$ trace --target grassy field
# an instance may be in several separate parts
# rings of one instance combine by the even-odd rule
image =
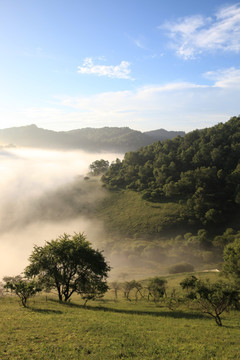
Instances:
[[[177,232],[180,208],[184,206],[177,203],[168,202],[166,203],[152,203],[142,199],[141,194],[128,190],[129,191],[109,192],[106,196],[99,204],[97,211],[99,217],[103,220],[109,231],[115,232],[117,230],[121,234],[146,236],[147,237],[151,237],[160,233],[164,230],[169,228],[169,226],[174,227]]]
[[[87,359],[91,360],[138,359],[156,360],[191,359],[223,359],[227,360],[240,358],[240,349],[239,345],[240,333],[240,313],[232,311],[222,315],[223,327],[217,327],[212,319],[192,309],[178,308],[172,311],[163,304],[157,305],[151,302],[144,301],[126,301],[120,295],[120,300],[115,302],[113,293],[110,291],[104,300],[91,302],[84,308],[83,303],[76,295],[69,304],[60,304],[55,296],[49,294],[46,302],[46,296],[40,295],[29,301],[29,308],[22,308],[15,296],[5,296],[0,299],[0,359],[17,359],[21,360],[28,359]],[[168,277],[169,290],[176,286],[184,275]],[[208,274],[211,278],[216,278],[216,274]],[[207,277],[203,273],[201,277]]]

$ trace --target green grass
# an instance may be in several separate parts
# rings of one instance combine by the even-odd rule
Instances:
[[[98,202],[96,208],[96,215],[98,219],[102,220],[106,231],[106,236],[102,242],[102,246],[105,250],[105,255],[110,259],[114,269],[112,273],[116,279],[118,273],[125,273],[124,267],[132,268],[130,276],[137,277],[143,268],[147,276],[152,276],[157,273],[164,274],[168,273],[169,267],[181,262],[186,262],[192,264],[197,270],[217,268],[222,260],[221,251],[213,246],[202,245],[203,240],[197,234],[198,229],[196,224],[186,224],[184,218],[185,209],[186,205],[184,203],[170,202],[153,203],[142,199],[141,194],[130,190],[122,191],[106,191],[105,196]],[[210,244],[214,236],[210,231],[206,233]],[[184,234],[191,232],[195,237],[190,234],[190,238],[184,238]]]
[[[135,235],[151,237],[159,234],[168,229],[170,225],[175,227],[175,230],[177,230],[179,215],[181,207],[184,206],[173,202],[152,203],[142,199],[141,194],[128,190],[127,191],[111,192],[107,193],[105,198],[100,203],[97,209],[98,216],[105,222],[106,226],[109,231],[116,232],[116,228],[118,233],[128,235]]]
[[[126,301],[120,295],[120,300],[115,303],[113,294],[111,290],[103,301],[90,302],[85,309],[82,302],[76,295],[69,304],[60,304],[53,295],[48,296],[48,302],[42,294],[29,301],[29,308],[21,307],[16,297],[0,297],[0,359],[29,360],[40,359],[44,360],[79,359],[100,360],[129,359],[164,360],[185,359],[223,359],[227,360],[240,358],[239,340],[240,336],[240,313],[232,311],[222,315],[223,328],[218,327],[212,319],[195,310],[182,307],[172,311],[162,304],[156,305],[152,302],[142,301]],[[168,278],[169,289],[177,285],[185,275],[177,275]],[[200,275],[206,277],[205,274]]]

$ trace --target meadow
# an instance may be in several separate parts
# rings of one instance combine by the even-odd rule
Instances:
[[[116,232],[125,235],[134,235],[143,236],[146,238],[151,238],[155,235],[158,235],[170,227],[175,229],[176,233],[178,229],[178,221],[180,209],[184,208],[184,205],[179,205],[178,203],[170,202],[153,203],[142,199],[141,194],[128,190],[126,191],[116,191],[107,193],[104,199],[98,204],[97,213],[98,217],[103,221],[109,232]]]
[[[59,303],[53,294],[39,295],[29,300],[29,308],[23,308],[15,296],[4,296],[0,298],[0,360],[17,359],[21,360],[30,359],[87,359],[91,360],[124,359],[172,360],[177,359],[240,359],[239,341],[240,337],[240,313],[235,311],[226,312],[222,315],[223,327],[218,327],[212,318],[192,308],[182,305],[171,310],[163,303],[156,304],[145,299],[137,301],[128,301],[124,299],[121,292],[117,301],[114,300],[114,294],[112,290],[107,293],[104,299],[87,303],[85,308],[79,297],[75,296],[70,303]],[[178,289],[177,285],[186,275],[167,276],[168,284],[168,293],[174,288]],[[203,273],[199,276],[214,279],[219,275],[210,273]]]

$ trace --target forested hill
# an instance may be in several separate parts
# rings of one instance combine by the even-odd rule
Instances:
[[[119,128],[115,127],[93,128],[87,128],[75,130],[58,132],[39,128],[35,125],[31,125],[27,126],[17,127],[0,130],[0,145],[13,144],[18,146],[59,149],[82,149],[86,151],[103,151],[120,152],[124,153],[131,150],[136,150],[142,147],[150,144],[157,140],[170,139],[177,135],[183,136],[185,133],[181,131],[177,132],[167,131],[163,129],[153,131],[149,133],[143,133],[139,131],[133,130],[127,127]]]
[[[168,131],[164,129],[157,129],[159,130],[148,131],[143,134],[145,134],[150,136],[157,141],[162,141],[166,139],[170,139],[174,138],[178,136],[184,136],[185,134],[185,132],[183,131]]]
[[[194,131],[182,137],[177,137],[171,140],[160,141],[142,148],[138,151],[126,153],[123,161],[118,160],[112,165],[102,179],[106,186],[111,189],[130,189],[142,193],[142,198],[154,202],[174,202],[179,204],[179,222],[205,227],[226,227],[239,212],[240,198],[240,117],[233,117],[228,122],[219,124],[213,127]]]

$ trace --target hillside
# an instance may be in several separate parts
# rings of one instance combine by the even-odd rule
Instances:
[[[180,135],[184,135],[184,132],[169,132],[163,129],[154,131],[148,134],[125,127],[121,128],[114,127],[94,128],[87,128],[75,130],[57,132],[39,128],[35,125],[30,125],[28,126],[16,127],[0,130],[0,145],[13,144],[17,146],[30,147],[57,149],[82,149],[88,151],[101,151],[122,152],[124,153],[131,150],[136,150],[142,147],[150,144],[157,140],[161,140],[171,138],[177,134]]]
[[[102,178],[105,187],[110,190],[109,197],[101,208],[103,218],[111,232],[133,237],[159,240],[158,246],[163,241],[168,244],[170,249],[173,244],[179,248],[178,256],[182,251],[193,257],[194,252],[209,251],[215,251],[216,258],[220,259],[221,251],[226,243],[233,241],[234,237],[239,236],[240,194],[240,117],[234,117],[224,124],[220,124],[207,129],[197,130],[180,137],[146,146],[135,152],[128,152],[122,161],[118,160],[110,166],[109,170]],[[159,253],[164,253],[167,247],[161,244]],[[216,256],[216,252],[220,257]]]

